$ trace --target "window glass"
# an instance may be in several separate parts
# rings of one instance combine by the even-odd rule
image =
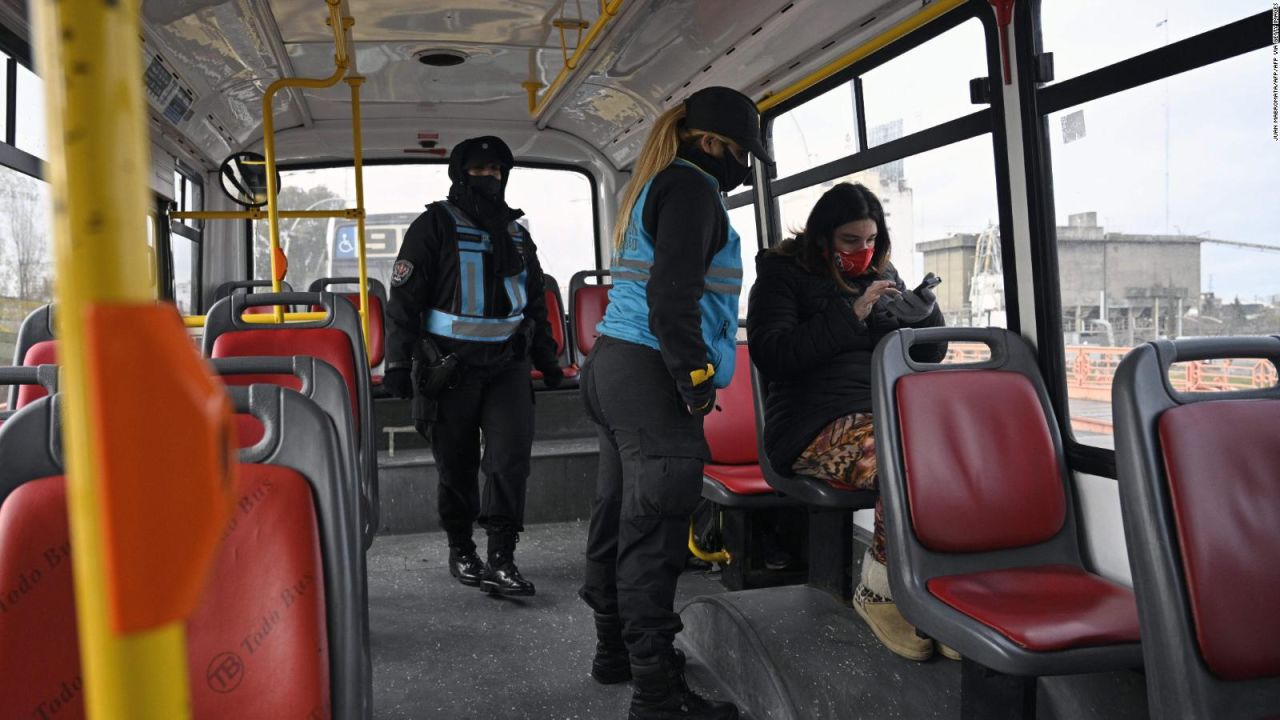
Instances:
[[[777,164],[778,177],[785,177],[852,154],[859,149],[857,128],[854,83],[850,82],[835,88],[774,119],[771,124],[772,152]]]
[[[197,256],[201,245],[175,233],[169,235],[171,266],[173,273],[174,300],[180,312],[186,315],[198,314],[197,300],[199,289],[199,267]]]
[[[19,64],[17,68],[15,138],[17,148],[43,159],[48,157],[44,114],[44,95],[43,82],[27,68]]]
[[[1070,2],[1042,2],[1040,11],[1044,51],[1054,54],[1055,75],[1059,79],[1068,79],[1222,26],[1268,9],[1271,4],[1252,0],[1221,0],[1214,2],[1199,0],[1148,0],[1118,3],[1111,0],[1074,0]]]
[[[741,241],[743,272],[742,292],[739,305],[739,317],[745,320],[747,313],[749,292],[756,279],[756,265],[755,260],[759,250],[759,245],[754,205],[747,205],[729,211],[730,222],[735,231],[740,235]]]
[[[985,39],[981,22],[975,18],[964,23],[866,73],[862,78],[869,148],[979,110],[969,99],[969,80],[987,76]]]
[[[520,221],[528,227],[538,247],[542,268],[566,289],[574,271],[596,268],[593,208],[590,181],[573,171],[518,167],[514,169],[505,194],[509,205],[527,213]],[[444,164],[367,165],[364,169],[366,212],[366,245],[368,275],[389,285],[391,270],[409,224],[424,211],[427,204],[446,198],[450,184]],[[316,278],[357,275],[356,226],[355,221],[320,219],[281,220],[280,243],[289,259],[288,283],[302,291]],[[354,175],[350,167],[282,172],[281,209],[337,209],[355,206]],[[271,277],[266,221],[255,222],[254,258],[255,277],[265,279]]]
[[[4,268],[0,275],[0,363],[9,364],[12,359],[18,331],[23,320],[29,312],[52,300],[52,275],[50,195],[47,184],[0,165],[0,267]]]
[[[7,126],[8,90],[8,77],[7,68],[8,64],[11,60],[7,54],[0,52],[0,142],[7,142],[8,132]]]
[[[860,183],[873,190],[882,203],[892,244],[892,263],[909,289],[917,286],[927,272],[934,272],[944,280],[935,291],[949,325],[1005,325],[1002,276],[999,260],[998,213],[991,136],[984,135],[782,196],[779,201],[783,231],[788,236],[803,229],[807,216],[819,198],[837,182]],[[979,270],[979,295],[973,294],[975,268]],[[983,251],[981,261],[978,257],[980,245]]]
[[[1280,234],[1280,204],[1260,201],[1280,186],[1280,165],[1272,148],[1272,96],[1259,90],[1257,79],[1271,77],[1272,51],[1267,48],[1047,116],[1054,186],[1068,393],[1073,426],[1078,440],[1112,448],[1111,383],[1118,362],[1132,346],[1158,338],[1276,333],[1280,328]],[[1209,390],[1225,382],[1220,374],[1184,372],[1173,381],[1184,389]],[[1266,367],[1241,371],[1250,383],[1268,381]]]

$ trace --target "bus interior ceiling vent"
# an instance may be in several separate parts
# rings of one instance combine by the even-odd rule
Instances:
[[[449,67],[459,65],[466,61],[469,57],[466,53],[456,49],[440,48],[431,48],[417,51],[412,55],[416,60],[424,65],[434,67]]]

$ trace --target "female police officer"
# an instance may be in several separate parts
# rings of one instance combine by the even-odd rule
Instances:
[[[684,658],[671,645],[682,626],[673,606],[676,583],[684,563],[689,517],[700,495],[703,462],[710,456],[703,432],[703,417],[714,408],[716,388],[727,386],[734,371],[735,343],[742,272],[740,243],[719,195],[741,185],[748,173],[747,152],[766,161],[757,110],[751,99],[729,88],[711,87],[699,91],[658,118],[635,164],[616,227],[608,310],[598,329],[602,333],[585,368],[582,391],[600,438],[600,467],[588,541],[585,583],[580,594],[596,614],[598,647],[591,674],[605,684],[634,677],[635,689],[630,710],[632,720],[679,718],[731,719],[739,716],[733,704],[705,700],[690,691],[683,677]]]
[[[448,168],[452,184],[447,200],[431,204],[409,227],[391,277],[384,386],[397,397],[415,396],[415,419],[425,435],[427,423],[440,479],[438,498],[440,521],[448,536],[450,573],[465,585],[478,585],[487,592],[509,595],[534,595],[534,585],[521,576],[512,557],[522,526],[533,433],[533,410],[529,359],[542,372],[549,388],[558,386],[562,378],[547,317],[542,273],[529,232],[514,221],[524,213],[507,207],[503,196],[513,163],[512,153],[501,139],[489,136],[467,140],[454,147]],[[488,564],[480,564],[471,528],[477,520],[488,532]],[[479,494],[478,471],[482,465],[488,480],[485,493]],[[485,441],[483,462],[480,456],[480,430]]]

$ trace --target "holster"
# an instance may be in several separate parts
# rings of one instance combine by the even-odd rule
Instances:
[[[460,364],[457,356],[453,354],[443,355],[429,338],[422,338],[415,349],[412,377],[415,391],[411,407],[411,416],[419,433],[427,437],[431,423],[437,420],[438,398],[441,392],[456,383]]]

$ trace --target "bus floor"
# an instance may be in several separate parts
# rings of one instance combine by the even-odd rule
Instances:
[[[631,685],[600,686],[588,674],[594,647],[594,627],[589,609],[577,597],[587,527],[585,521],[529,525],[516,554],[522,573],[538,586],[536,598],[500,599],[460,585],[447,574],[444,533],[379,536],[369,552],[369,586],[374,682],[374,717],[378,720],[463,720],[471,719],[606,720],[626,718]],[[689,571],[681,578],[676,602],[686,626],[678,641],[690,656],[689,681],[696,691],[736,701],[752,719],[960,718],[959,663],[938,656],[926,663],[908,662],[886,651],[851,610],[823,592],[801,585],[726,593],[713,572]],[[1042,720],[1113,720],[1148,717],[1142,675],[1132,672],[1040,679],[1038,717]]]

